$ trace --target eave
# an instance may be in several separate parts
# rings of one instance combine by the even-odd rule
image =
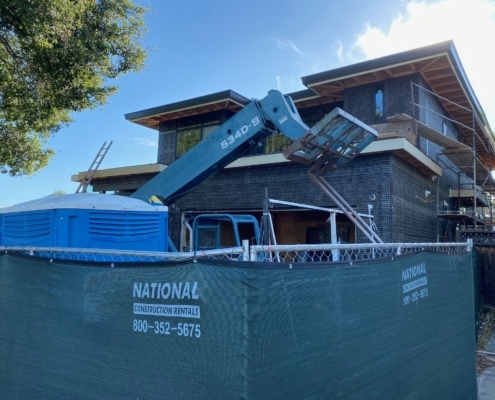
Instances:
[[[153,129],[158,130],[160,122],[168,121],[177,119],[199,115],[221,110],[229,110],[236,113],[251,101],[240,94],[230,90],[224,91],[174,103],[164,105],[126,114],[125,118],[134,123]]]
[[[391,152],[395,154],[428,176],[442,176],[442,168],[423,153],[406,139],[401,137],[382,139],[380,141],[380,136],[373,142],[360,153],[363,154],[371,154]]]
[[[452,41],[437,44],[395,54],[308,76],[302,78],[303,84],[315,93],[332,101],[343,101],[345,90],[357,86],[381,82],[387,79],[400,77],[420,73],[432,92],[438,96],[450,119],[456,122],[465,143],[471,147],[475,146],[478,156],[486,166],[490,168],[495,166],[495,159],[494,155],[495,141],[483,111],[473,91],[462,66]]]

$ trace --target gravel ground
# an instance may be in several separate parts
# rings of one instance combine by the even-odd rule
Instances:
[[[478,332],[478,348],[476,354],[476,369],[478,392],[478,400],[491,400],[495,399],[495,313],[493,308],[490,308],[486,314],[482,316],[480,328]]]
[[[488,368],[495,366],[495,309],[490,306],[486,306],[479,317],[480,325],[478,330],[476,362],[476,372],[478,377]]]
[[[487,369],[495,366],[495,353],[494,355],[490,355],[479,353],[477,353],[476,358],[476,374],[478,377]]]

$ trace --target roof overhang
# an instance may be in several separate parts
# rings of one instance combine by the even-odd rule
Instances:
[[[121,177],[135,175],[149,174],[154,173],[158,173],[162,171],[168,167],[163,164],[150,164],[129,166],[123,167],[104,169],[97,170],[93,175],[92,179],[99,179]],[[78,172],[80,173],[71,176],[71,181],[77,182],[81,182],[86,176],[87,172]]]
[[[488,207],[490,204],[489,198],[488,198],[486,193],[480,190],[468,189],[455,189],[451,188],[450,191],[450,198],[456,198],[461,199],[464,201],[468,201],[474,205],[474,197],[476,197],[478,207],[479,206],[483,206]]]
[[[240,94],[230,90],[224,91],[174,103],[164,105],[131,113],[125,114],[125,118],[130,121],[143,126],[157,130],[161,122],[199,115],[215,111],[224,110],[229,110],[236,113],[251,101]]]
[[[489,155],[495,147],[495,141],[484,113],[467,78],[452,40],[395,54],[311,75],[302,78],[303,84],[319,95],[327,98],[332,101],[342,101],[346,89],[367,84],[376,83],[392,78],[400,77],[420,73],[433,93],[439,96],[440,101],[452,120],[456,121],[466,143],[471,147],[476,146],[478,155],[486,165],[495,166],[495,157]],[[473,136],[473,129],[477,133]]]
[[[360,154],[366,154],[390,152],[395,154],[428,176],[442,176],[442,168],[428,157],[415,146],[406,139],[398,137],[398,138],[375,140],[364,149]]]

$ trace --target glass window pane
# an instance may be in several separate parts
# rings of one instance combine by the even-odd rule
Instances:
[[[279,133],[279,134],[272,135],[267,138],[266,137],[265,146],[265,154],[269,154],[283,152],[283,150],[289,146],[292,141],[290,139],[283,135]]]
[[[212,123],[214,124],[210,124],[203,126],[203,138],[207,137],[209,135],[213,132],[219,127],[219,123]]]
[[[380,88],[378,88],[375,93],[375,117],[383,117],[384,113],[384,103],[383,90]]]
[[[177,140],[176,155],[176,159],[183,155],[188,151],[201,140],[201,127],[195,127],[195,128],[180,130],[177,131]]]

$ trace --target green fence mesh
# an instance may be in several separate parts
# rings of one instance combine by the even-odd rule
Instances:
[[[342,266],[319,266],[230,262],[201,262],[124,266],[78,264],[10,255],[0,255],[0,399],[320,399],[476,399],[474,311],[472,255],[422,252],[389,260]]]

